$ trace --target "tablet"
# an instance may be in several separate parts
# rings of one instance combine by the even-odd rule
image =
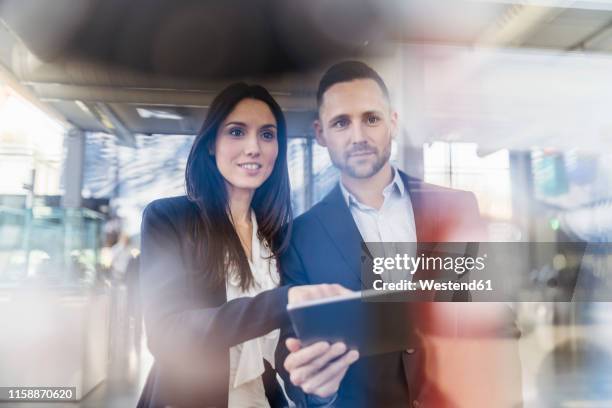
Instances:
[[[287,309],[296,335],[305,346],[320,341],[334,342],[343,341],[350,349],[357,349],[361,356],[367,356],[403,350],[415,343],[415,334],[413,329],[410,303],[392,301],[393,294],[371,290],[288,305]]]

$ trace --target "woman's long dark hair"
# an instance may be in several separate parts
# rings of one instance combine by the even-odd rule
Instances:
[[[292,217],[289,180],[287,161],[287,132],[285,118],[279,105],[264,87],[239,82],[228,86],[213,100],[203,125],[192,146],[187,162],[185,176],[187,197],[198,206],[200,218],[193,221],[192,232],[197,251],[196,260],[206,274],[210,274],[213,284],[224,285],[230,265],[236,268],[243,291],[253,286],[253,279],[245,253],[230,218],[229,202],[225,181],[217,166],[213,151],[219,127],[240,101],[247,99],[254,99],[266,103],[275,117],[277,124],[278,155],[271,174],[268,178],[255,192],[251,203],[258,225],[258,238],[271,249],[273,255],[276,259],[288,244]]]

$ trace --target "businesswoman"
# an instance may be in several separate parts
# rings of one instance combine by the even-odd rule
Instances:
[[[202,128],[195,140],[188,158],[185,175],[187,195],[156,200],[146,207],[142,223],[141,288],[148,345],[155,361],[139,402],[139,407],[261,407],[286,405],[272,368],[279,327],[288,323],[286,308],[288,301],[311,298],[329,294],[330,288],[323,286],[278,287],[277,257],[286,246],[292,217],[287,162],[287,139],[285,119],[279,105],[263,87],[237,83],[226,88],[214,99]]]

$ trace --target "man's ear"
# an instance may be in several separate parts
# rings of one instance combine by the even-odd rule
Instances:
[[[314,133],[315,131],[315,137],[317,141],[318,144],[323,147],[327,147],[323,134],[322,124],[321,123],[319,119],[316,119],[313,123]]]

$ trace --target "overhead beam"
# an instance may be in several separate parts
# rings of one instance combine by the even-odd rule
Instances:
[[[496,46],[500,47],[509,46],[521,46],[529,36],[544,22],[555,18],[564,11],[571,2],[564,0],[553,1],[554,5],[543,5],[532,2],[510,4],[501,16],[488,27],[477,40],[475,46]]]
[[[100,124],[106,128],[109,133],[113,134],[118,138],[119,144],[131,147],[136,147],[136,141],[134,136],[130,130],[125,126],[121,120],[112,110],[112,109],[105,104],[101,103],[85,103],[85,105],[91,114],[98,120]]]
[[[201,108],[209,107],[218,91],[181,90],[173,89],[152,89],[71,85],[39,83],[30,83],[39,97],[43,100],[65,100],[72,101],[79,100],[86,103],[103,103],[108,104],[115,103],[135,105],[164,106],[175,106]],[[314,95],[302,96],[271,92],[283,109],[289,111],[307,111],[316,109]]]
[[[14,91],[30,103],[61,124],[64,128],[69,128],[74,126],[66,120],[66,118],[57,111],[41,101],[39,97],[21,83],[19,81],[13,74],[13,73],[0,64],[0,83],[3,83],[8,86]]]
[[[584,50],[588,49],[590,43],[598,39],[600,39],[604,36],[608,34],[611,29],[612,31],[612,20],[609,21],[601,27],[595,30],[585,37],[573,44],[566,49],[569,51]]]

